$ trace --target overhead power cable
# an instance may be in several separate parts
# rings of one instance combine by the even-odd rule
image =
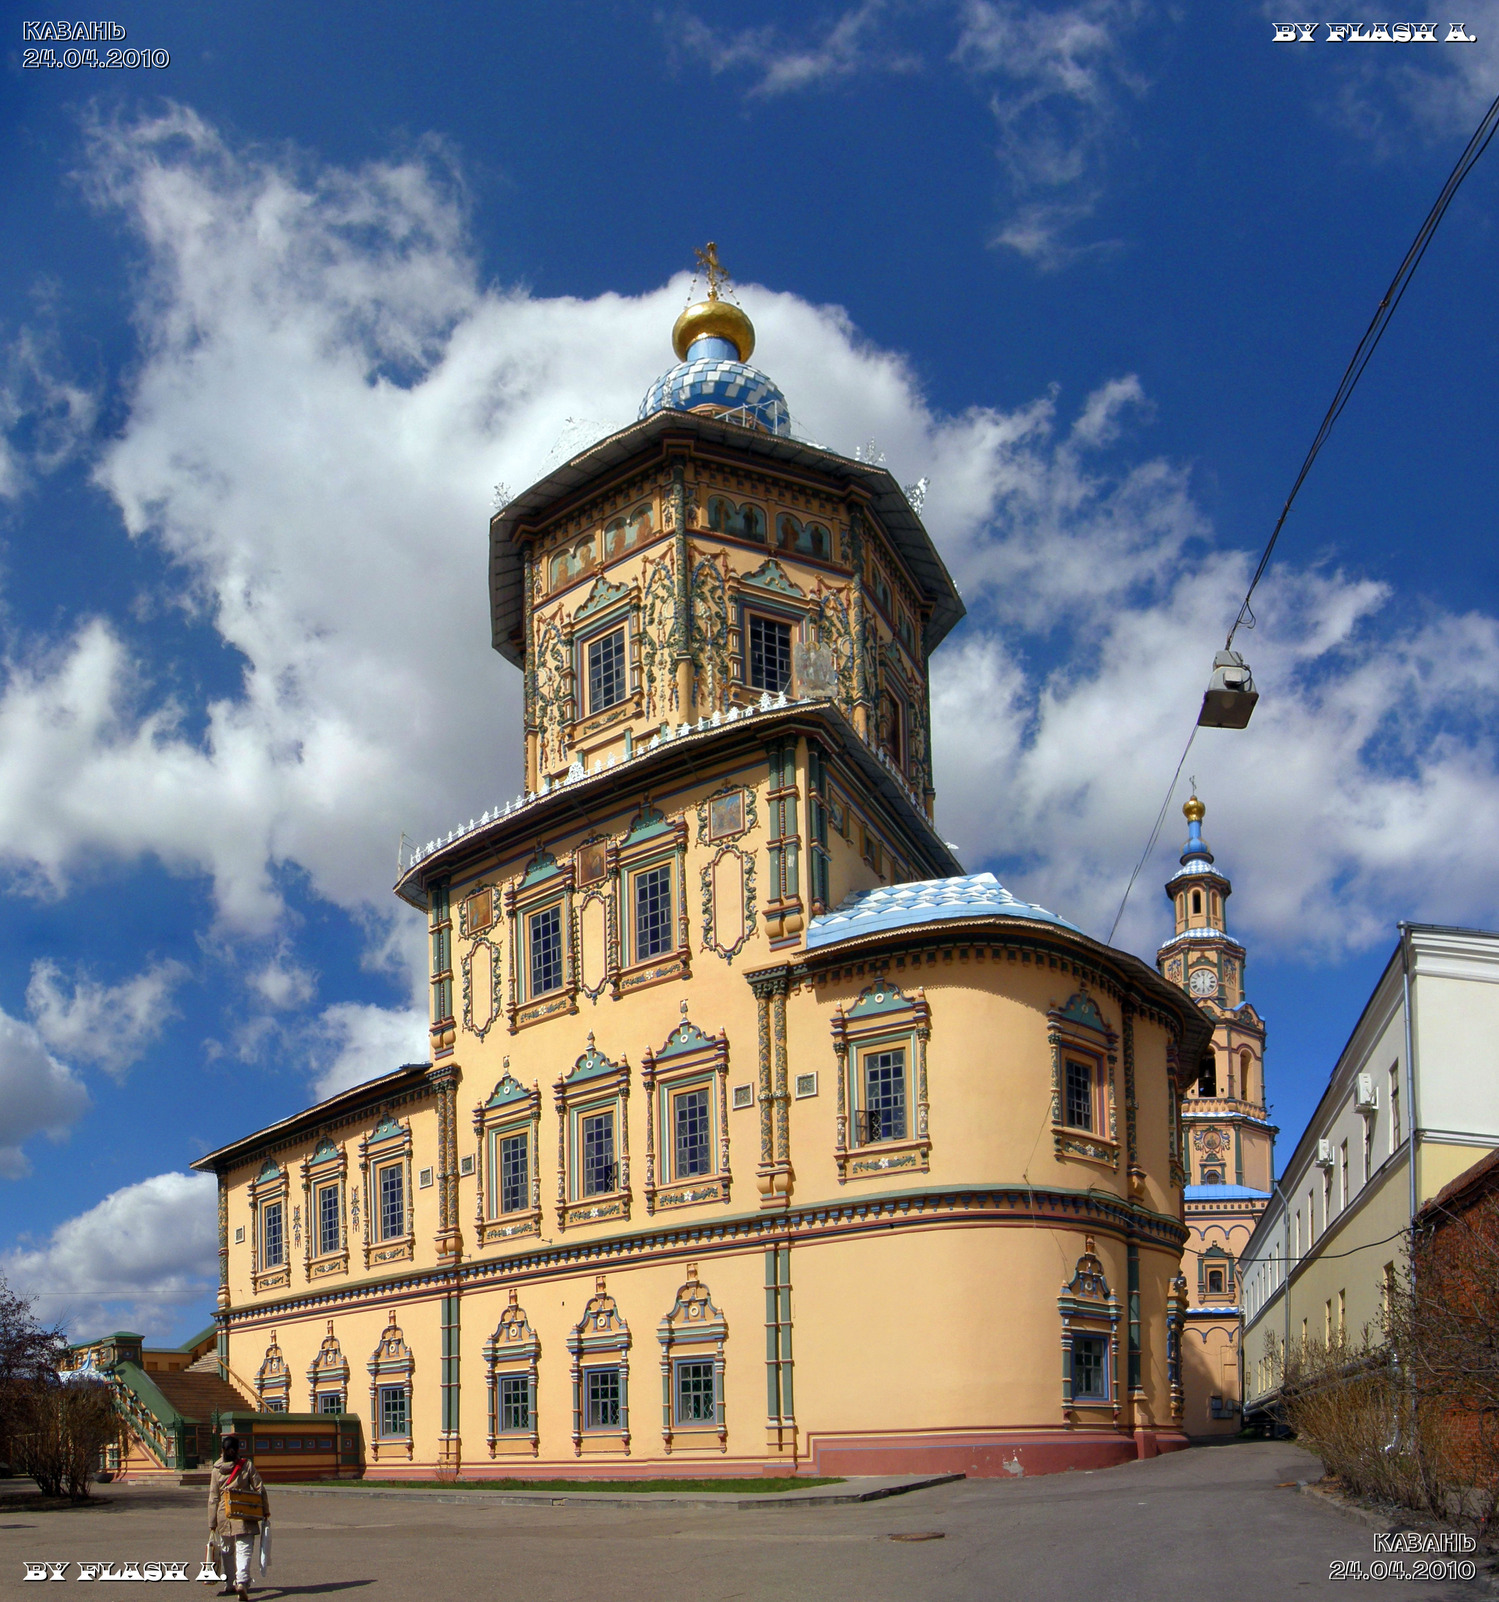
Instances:
[[[1344,372],[1334,396],[1300,468],[1268,540],[1226,640],[1225,649],[1231,649],[1237,631],[1247,623],[1254,627],[1250,601],[1268,566],[1290,509],[1316,458],[1345,407],[1384,334],[1452,199],[1499,129],[1499,97],[1495,98],[1483,115],[1412,242]],[[1153,850],[1196,733],[1195,723],[1174,773],[1144,851],[1131,874],[1109,932],[1107,943],[1112,944],[1133,886]]]

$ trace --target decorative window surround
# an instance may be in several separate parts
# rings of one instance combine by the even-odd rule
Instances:
[[[475,1240],[482,1246],[540,1233],[542,1214],[539,1167],[541,1096],[538,1082],[528,1091],[510,1073],[507,1068],[488,1100],[476,1108],[472,1119],[477,1139]],[[522,1133],[528,1137],[528,1207],[518,1212],[500,1212],[498,1153],[502,1139]]]
[[[399,1327],[393,1306],[389,1312],[387,1325],[367,1365],[370,1376],[370,1428],[369,1451],[374,1460],[404,1457],[409,1461],[413,1458],[414,1422],[412,1414],[414,1359]],[[405,1391],[407,1432],[404,1438],[390,1439],[381,1436],[380,1390],[388,1386],[401,1386]]]
[[[501,1455],[539,1455],[539,1430],[537,1410],[538,1370],[540,1344],[523,1308],[518,1307],[518,1291],[512,1286],[509,1290],[509,1304],[483,1348],[487,1374],[488,1418],[488,1447],[491,1458]],[[501,1414],[501,1384],[504,1379],[524,1378],[528,1388],[530,1429],[526,1432],[504,1430]]]
[[[1064,1423],[1069,1429],[1080,1423],[1101,1422],[1100,1414],[1110,1413],[1116,1426],[1121,1414],[1120,1388],[1118,1382],[1118,1329],[1121,1313],[1119,1299],[1110,1291],[1091,1235],[1085,1237],[1085,1253],[1078,1259],[1073,1277],[1063,1285],[1058,1302],[1063,1362],[1062,1403]],[[1103,1390],[1097,1397],[1073,1398],[1073,1341],[1076,1336],[1093,1336],[1104,1340]]]
[[[575,1456],[582,1456],[585,1449],[630,1452],[628,1393],[629,1353],[632,1338],[628,1327],[618,1312],[614,1298],[607,1293],[605,1275],[597,1275],[595,1293],[587,1302],[583,1315],[566,1340],[572,1358],[571,1369],[573,1411],[572,1436]],[[619,1369],[619,1429],[585,1431],[584,1424],[584,1369],[608,1366]]]
[[[262,1411],[288,1411],[290,1396],[290,1373],[280,1348],[273,1327],[263,1361],[256,1375],[256,1389]]]
[[[328,1319],[326,1333],[318,1352],[307,1372],[310,1394],[309,1410],[318,1414],[327,1411],[322,1399],[334,1395],[338,1400],[337,1412],[347,1412],[348,1390],[350,1367],[334,1334],[333,1319]]]
[[[644,1196],[647,1213],[713,1201],[729,1203],[731,1187],[727,1109],[728,1043],[725,1033],[710,1038],[685,1019],[671,1034],[659,1053],[646,1052],[642,1064],[642,1083],[646,1098],[646,1151]],[[678,1179],[672,1175],[671,1158],[673,1135],[671,1109],[673,1096],[694,1087],[709,1090],[714,1127],[710,1147],[715,1165],[710,1172]],[[660,1127],[660,1152],[656,1151],[656,1129]]]
[[[248,1189],[251,1225],[251,1272],[252,1292],[256,1294],[291,1286],[291,1235],[289,1174],[269,1156]],[[265,1205],[279,1201],[282,1208],[282,1258],[279,1264],[267,1268],[263,1265]]]
[[[560,866],[549,853],[538,849],[518,883],[507,885],[503,898],[505,915],[509,926],[510,962],[510,999],[507,1011],[510,1034],[546,1018],[577,1012],[578,970],[574,933],[574,873],[572,865]],[[553,904],[558,906],[562,946],[562,986],[535,998],[530,997],[530,966],[529,919]]]
[[[616,1064],[597,1051],[591,1031],[586,1051],[553,1087],[559,1119],[557,1220],[559,1229],[612,1219],[622,1221],[629,1219],[631,1201],[628,1136],[629,1061],[624,1057]],[[581,1119],[607,1111],[614,1112],[615,1186],[611,1191],[582,1196]]]
[[[309,1281],[347,1272],[349,1265],[349,1240],[345,1218],[346,1198],[347,1156],[342,1145],[335,1147],[329,1137],[323,1136],[301,1166],[301,1180],[307,1226],[303,1261],[304,1277]],[[321,1217],[318,1193],[330,1184],[337,1186],[339,1246],[330,1253],[321,1252]]]
[[[414,1188],[412,1167],[412,1141],[409,1121],[399,1121],[387,1110],[375,1129],[359,1142],[360,1187],[364,1200],[365,1227],[363,1245],[364,1267],[414,1259]],[[378,1173],[393,1162],[399,1162],[403,1174],[404,1234],[390,1239],[379,1239],[381,1220]]]
[[[627,585],[613,583],[600,574],[582,603],[562,625],[562,637],[567,655],[570,684],[567,699],[568,721],[564,735],[570,750],[612,726],[640,718],[644,712],[641,660],[641,593],[638,581]],[[619,628],[624,628],[626,690],[621,698],[595,711],[589,704],[588,645]]]
[[[880,1177],[898,1170],[928,1172],[929,1168],[927,1045],[930,1037],[930,1010],[922,988],[911,998],[885,976],[866,987],[846,1014],[840,1006],[831,1023],[837,1066],[837,1094],[834,1155],[840,1184],[855,1178]],[[907,1136],[902,1139],[857,1143],[854,1115],[861,1103],[862,1058],[868,1053],[902,1048],[906,1062]]]
[[[615,878],[619,960],[624,963],[613,977],[612,992],[616,998],[627,992],[690,975],[689,922],[686,899],[686,853],[688,830],[684,818],[667,819],[645,800],[613,857],[611,866]],[[674,949],[634,961],[635,921],[634,875],[651,868],[670,864],[672,876]]]
[[[444,882],[432,886],[429,915],[429,940],[431,963],[431,1046],[434,1058],[452,1050],[456,1037],[452,1006],[453,994],[453,924],[449,886]]]
[[[1095,1002],[1083,992],[1076,992],[1062,1008],[1054,1008],[1048,1013],[1050,1042],[1053,1058],[1052,1117],[1055,1153],[1060,1157],[1080,1158],[1118,1170],[1120,1157],[1115,1082],[1119,1037],[1106,1026]],[[1088,1130],[1066,1123],[1068,1058],[1088,1066],[1093,1080],[1093,1128]]]
[[[657,1331],[662,1350],[663,1446],[669,1456],[675,1447],[691,1449],[715,1446],[723,1454],[727,1449],[724,1391],[724,1345],[728,1331],[723,1314],[713,1305],[708,1289],[699,1282],[696,1263],[687,1265],[687,1282],[679,1289],[671,1312],[662,1319]],[[714,1381],[714,1420],[700,1423],[684,1423],[676,1420],[675,1363],[694,1358],[712,1361]]]

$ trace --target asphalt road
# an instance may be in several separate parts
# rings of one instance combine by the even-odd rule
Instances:
[[[591,1507],[507,1506],[273,1489],[273,1565],[251,1594],[424,1602],[499,1597],[525,1602],[663,1602],[1072,1602],[1081,1597],[1103,1602],[1285,1602],[1289,1598],[1372,1594],[1384,1602],[1469,1598],[1485,1594],[1473,1583],[1348,1582],[1330,1578],[1336,1563],[1378,1561],[1371,1530],[1281,1482],[1315,1477],[1319,1465],[1292,1444],[1247,1443],[1188,1451],[1116,1469],[1015,1480],[958,1482],[875,1503],[830,1508],[696,1509]],[[189,1560],[195,1574],[207,1529],[202,1490],[127,1486],[102,1488],[97,1506],[42,1514],[0,1504],[0,1597],[69,1595],[23,1581],[25,1562],[70,1560],[67,1583],[76,1584],[77,1560]],[[212,1594],[203,1584],[190,1591],[152,1587],[155,1596]],[[942,1539],[899,1541],[893,1535],[940,1531]]]

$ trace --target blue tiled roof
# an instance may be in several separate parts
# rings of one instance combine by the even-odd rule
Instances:
[[[1022,902],[1010,894],[991,873],[984,873],[903,884],[852,894],[832,912],[811,919],[805,945],[812,950],[878,932],[949,920],[965,920],[990,915],[1027,919],[1082,932],[1075,925],[1038,905]]]
[[[641,419],[661,410],[690,410],[701,405],[712,405],[734,410],[742,409],[773,434],[790,435],[790,417],[783,394],[766,374],[741,362],[708,355],[680,363],[661,376],[643,398],[638,414]]]
[[[1191,1185],[1184,1187],[1184,1198],[1189,1201],[1269,1199],[1271,1193],[1240,1185],[1223,1183],[1217,1184]]]

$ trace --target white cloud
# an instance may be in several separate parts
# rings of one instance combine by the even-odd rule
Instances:
[[[1011,189],[1013,211],[996,232],[994,242],[1019,253],[1044,270],[1055,270],[1084,254],[1117,248],[1117,241],[1078,243],[1072,237],[1101,199],[1109,145],[1121,119],[1127,96],[1143,94],[1145,83],[1129,63],[1123,44],[1149,11],[1140,0],[1092,0],[1045,8],[1015,0],[966,0],[954,58],[980,81],[997,83],[989,99],[1000,137],[996,152]]]
[[[250,988],[265,1004],[278,1011],[305,1006],[314,996],[316,989],[316,975],[298,963],[283,949],[248,977],[247,982]]]
[[[774,96],[844,79],[865,71],[910,72],[920,67],[919,56],[895,46],[889,37],[890,6],[883,0],[864,0],[816,31],[814,37],[800,41],[788,39],[779,29],[767,26],[723,34],[690,15],[674,15],[667,22],[673,42],[707,63],[712,73],[748,69],[758,76],[751,95]]]
[[[213,1175],[169,1171],[117,1190],[87,1211],[57,1226],[43,1245],[21,1245],[0,1257],[0,1267],[15,1290],[34,1298],[37,1315],[46,1322],[65,1322],[78,1339],[123,1326],[159,1339],[172,1331],[178,1315],[173,1310],[206,1297],[217,1283],[217,1183]]]
[[[325,1009],[314,1032],[316,1047],[313,1067],[315,1096],[318,1100],[413,1062],[425,1062],[429,1050],[427,1012],[415,1009],[391,1009],[351,1003],[337,1003]]]
[[[36,1029],[0,1011],[0,1178],[23,1178],[31,1169],[22,1147],[26,1141],[39,1133],[59,1142],[89,1105],[88,1092],[68,1067],[50,1055]]]
[[[175,959],[159,962],[117,985],[105,986],[81,970],[68,983],[55,962],[45,958],[34,961],[27,991],[27,1005],[41,1039],[70,1060],[95,1064],[119,1080],[177,1013],[171,1003],[172,992],[187,977],[188,969]]]
[[[39,477],[56,470],[86,442],[98,417],[99,395],[66,373],[54,330],[39,325],[25,328],[0,352],[0,498],[16,498]]]

